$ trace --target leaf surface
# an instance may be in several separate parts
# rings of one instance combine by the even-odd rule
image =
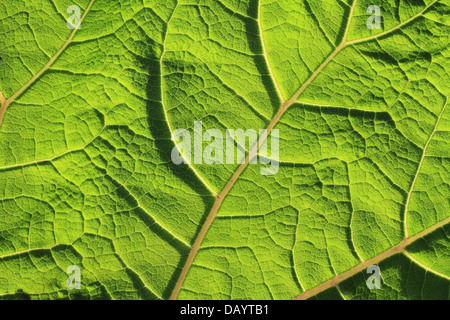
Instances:
[[[123,1],[77,0],[81,12],[80,29],[68,29],[66,22],[71,1],[20,1],[0,2],[0,298],[215,299],[448,299],[450,274],[449,239],[450,208],[449,97],[449,0],[388,1],[342,0],[313,1],[271,0],[178,0]],[[195,121],[201,121],[205,129],[280,130],[280,167],[275,175],[261,175],[262,164],[251,164],[249,155],[243,164],[173,164],[170,153],[175,146],[172,135],[176,129],[193,130]],[[79,265],[82,277],[81,290],[67,290],[67,267]],[[378,264],[382,277],[381,290],[368,290],[366,268]],[[368,6],[379,5],[382,13],[382,29],[367,28]],[[252,155],[251,146],[242,146]]]

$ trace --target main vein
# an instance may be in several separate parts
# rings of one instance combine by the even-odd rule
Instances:
[[[223,190],[217,195],[216,200],[205,222],[192,247],[187,260],[183,268],[170,298],[172,300],[176,300],[189,270],[192,265],[196,255],[201,247],[201,244],[211,225],[217,215],[223,201],[251,160],[251,156],[255,156],[262,145],[288,108],[295,103],[297,99],[309,85],[320,73],[325,67],[346,45],[346,39],[353,14],[357,1],[355,0],[351,8],[349,17],[342,42],[333,52],[318,68],[308,79],[296,93],[287,101],[283,103],[279,111],[271,121],[264,135],[261,136],[258,142],[248,154],[243,164],[241,164],[228,182]]]
[[[439,123],[442,116],[448,103],[448,97],[447,100],[438,117],[433,131],[430,135],[430,136],[425,145],[423,149],[422,155],[415,175],[409,191],[408,194],[405,206],[404,213],[404,226],[405,238],[409,237],[408,236],[408,232],[407,219],[408,209],[411,197],[422,166],[425,158],[426,156],[426,151],[429,144],[431,142],[434,135],[438,129]]]
[[[205,222],[192,247],[189,255],[175,286],[170,299],[175,300],[178,296],[188,272],[212,223],[216,217],[223,201],[249,163],[252,156],[254,156],[270,134],[270,133],[290,106],[297,102],[299,97],[321,72],[345,47],[372,40],[386,35],[404,26],[423,14],[428,9],[438,1],[435,0],[428,5],[420,12],[409,19],[403,22],[394,28],[370,37],[357,40],[347,41],[348,34],[356,5],[358,0],[355,0],[351,7],[347,23],[341,43],[336,48],[325,60],[290,99],[283,103],[279,111],[271,121],[267,129],[265,134],[261,136],[257,144],[248,154],[245,161],[237,170],[228,182],[223,190],[217,195],[216,200]],[[364,268],[368,263],[384,259],[394,254],[403,250],[406,246],[437,228],[450,222],[450,218],[445,220],[411,238],[407,238],[396,246],[372,259],[368,260],[327,282],[314,289],[305,292],[297,298],[304,298],[320,292],[333,285],[355,274]],[[264,45],[264,41],[262,41],[264,53],[270,71],[270,67]],[[261,30],[260,16],[260,11],[258,8],[258,24]],[[270,74],[279,93],[278,86],[272,73]],[[262,38],[262,29],[259,34]],[[283,102],[283,96],[280,97]]]
[[[397,245],[386,251],[370,259],[363,262],[349,270],[311,289],[304,292],[295,298],[293,300],[305,300],[314,296],[328,289],[337,285],[343,281],[366,269],[371,265],[375,265],[384,260],[398,253],[404,253],[407,246],[429,234],[438,229],[450,223],[450,217],[434,225],[411,237],[405,239]],[[435,271],[432,272],[436,273]]]
[[[191,249],[190,253],[176,284],[170,299],[172,300],[177,298],[187,274],[201,246],[201,244],[217,214],[221,206],[223,201],[251,160],[251,156],[254,156],[288,108],[297,101],[298,97],[304,92],[309,85],[334,58],[340,52],[347,46],[379,38],[405,25],[424,13],[430,7],[438,0],[434,1],[427,6],[418,14],[412,17],[395,28],[373,36],[362,39],[350,41],[346,41],[357,0],[355,0],[351,8],[347,24],[341,44],[338,46],[307,80],[295,94],[287,101],[283,103],[278,112],[271,121],[265,134],[261,136],[257,144],[248,154],[244,162],[236,171],[228,182],[223,190],[216,196],[216,200],[208,216]],[[450,223],[450,218],[448,218],[412,237],[406,239],[396,246],[384,252],[373,258],[363,262],[357,266],[314,288],[304,292],[295,299],[305,299],[315,295],[326,289],[336,285],[346,279],[363,270],[369,266],[387,258],[399,252],[403,252],[408,245],[420,238],[430,233],[438,228]],[[79,27],[91,8],[95,0],[91,0],[83,15],[68,39],[57,52],[40,71],[36,74],[7,100],[0,91],[0,130],[8,106],[38,79],[45,71],[49,69],[72,41]],[[259,2],[258,7],[258,22],[260,29],[260,33],[264,55],[270,74],[282,102],[283,100],[278,85],[271,70],[263,39],[260,17]]]

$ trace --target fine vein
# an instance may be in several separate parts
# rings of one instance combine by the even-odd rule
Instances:
[[[345,47],[369,40],[377,39],[396,30],[410,22],[421,15],[437,1],[436,0],[429,4],[420,12],[395,28],[367,38],[351,41],[347,41],[349,31],[354,11],[358,0],[355,0],[351,6],[349,16],[342,41],[300,88],[289,100],[283,103],[280,109],[270,123],[265,134],[261,136],[257,144],[249,153],[246,158],[244,163],[239,167],[228,182],[223,190],[217,195],[216,200],[205,222],[192,247],[187,260],[181,272],[170,298],[172,300],[176,300],[189,270],[213,221],[217,217],[218,211],[224,199],[232,188],[235,183],[259,149],[288,108],[297,101],[299,97],[321,72]],[[407,238],[398,245],[383,253],[373,258],[362,263],[356,267],[351,269],[345,273],[337,276],[331,280],[320,285],[320,290],[315,288],[305,292],[297,298],[309,297],[316,294],[326,289],[351,276],[364,269],[367,263],[384,259],[398,252],[403,251],[405,247],[421,237],[450,222],[450,217],[442,222],[410,238]],[[261,30],[260,17],[260,12],[258,15],[258,22]],[[266,61],[268,63],[264,46],[264,42],[262,40]],[[280,92],[274,78],[273,80],[278,92]]]
[[[41,70],[37,73],[24,85],[10,97],[7,99],[4,98],[3,94],[0,93],[0,100],[1,104],[0,111],[0,130],[1,128],[4,116],[9,105],[37,80],[45,71],[49,69],[58,58],[72,41],[80,26],[86,16],[90,10],[95,0],[91,0],[83,15],[75,26],[71,34],[67,40],[63,45]]]
[[[335,50],[319,67],[304,84],[294,95],[291,99],[283,103],[280,109],[270,123],[265,133],[260,138],[258,142],[249,153],[246,158],[244,163],[240,165],[226,185],[222,192],[218,195],[209,215],[195,241],[192,247],[189,255],[184,267],[183,268],[170,298],[172,300],[178,299],[177,298],[184,281],[205,236],[218,213],[218,211],[224,199],[249,163],[252,157],[256,155],[258,150],[268,137],[275,126],[289,107],[296,102],[297,99],[300,95],[317,76],[323,69],[345,46],[345,41],[351,21],[351,19],[357,0],[355,1],[351,9],[344,37],[342,42]]]

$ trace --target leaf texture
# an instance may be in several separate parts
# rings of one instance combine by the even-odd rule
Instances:
[[[0,299],[80,299],[449,299],[450,261],[449,251],[450,215],[450,139],[449,0],[382,1],[378,0],[120,0],[76,0],[82,14],[78,29],[67,28],[67,8],[75,3],[67,0],[17,1],[0,2]],[[250,164],[250,146],[244,164],[174,164],[171,157],[174,130],[182,128],[192,130],[196,121],[201,121],[205,129],[280,130],[280,167],[275,175],[260,175],[261,165]],[[80,266],[82,279],[81,290],[69,290],[66,285],[68,266]],[[378,264],[382,277],[381,290],[368,290],[366,268]],[[369,30],[367,8],[375,4],[382,9],[382,28]]]

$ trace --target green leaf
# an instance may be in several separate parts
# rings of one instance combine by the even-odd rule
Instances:
[[[446,0],[383,1],[379,0],[239,0],[121,0],[15,1],[0,2],[0,299],[326,299],[449,299],[450,277],[449,235],[450,219],[450,133],[449,24],[450,2]],[[194,122],[201,121],[204,129],[219,129],[224,135],[227,129],[279,130],[280,164],[275,175],[260,174],[264,164],[251,162],[252,145],[241,145],[248,155],[243,164],[175,164],[170,156],[176,145],[172,136],[176,129],[194,130]],[[369,291],[367,269],[376,264],[381,270],[381,288]],[[80,267],[81,289],[68,288],[69,266]],[[380,30],[367,27],[373,4],[381,9]],[[68,29],[68,6],[79,5],[81,18]],[[257,146],[272,145],[262,136]]]

